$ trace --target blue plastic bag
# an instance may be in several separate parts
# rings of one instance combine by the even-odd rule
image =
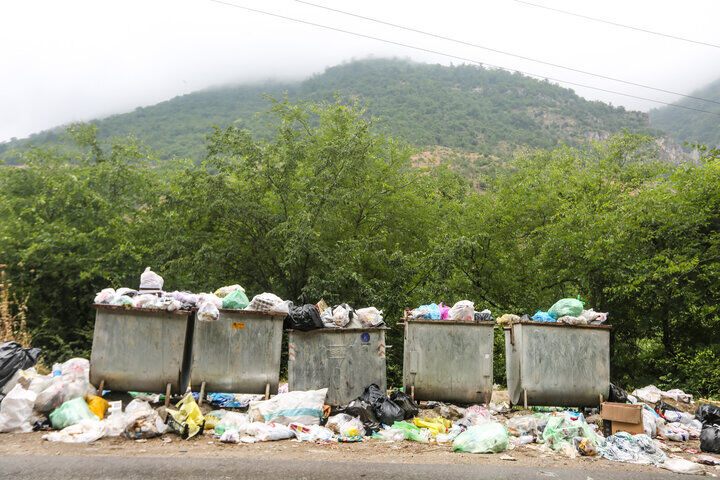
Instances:
[[[543,312],[539,310],[536,314],[532,316],[533,321],[548,322],[556,322],[558,321],[549,314],[550,313],[544,312]]]
[[[441,319],[441,309],[439,305],[434,303],[427,305],[423,305],[414,310],[419,311],[427,311],[423,316],[423,318],[433,319],[437,320]]]

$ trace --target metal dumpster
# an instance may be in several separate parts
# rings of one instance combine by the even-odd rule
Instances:
[[[610,379],[609,347],[611,325],[570,325],[547,322],[519,322],[505,327],[506,367],[508,390],[511,402],[515,404],[553,406],[573,406],[577,407],[598,406],[608,396]]]
[[[299,390],[313,390],[327,387],[326,404],[335,406],[344,405],[358,397],[369,384],[376,383],[383,391],[387,389],[386,372],[386,358],[385,327],[375,328],[323,328],[306,332],[289,330],[288,361],[288,386],[290,391]]]
[[[492,394],[493,382],[493,370],[494,322],[467,322],[446,320],[409,319],[405,321],[404,338],[403,383],[405,391],[411,393],[414,398],[420,400],[433,400],[463,403],[489,403]]]
[[[179,311],[171,312],[121,306],[95,305],[96,313],[93,342],[90,363],[90,380],[94,385],[118,391],[171,392],[181,393],[185,391],[188,381],[186,365],[189,360],[190,345],[185,339],[194,315],[188,311]]]
[[[201,391],[241,393],[263,393],[267,396],[271,390],[276,392],[278,387],[282,344],[282,326],[286,314],[278,313],[220,309],[219,320],[212,322],[195,321],[190,379],[194,388],[205,384]]]

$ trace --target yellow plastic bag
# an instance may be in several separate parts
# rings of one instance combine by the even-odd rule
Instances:
[[[97,416],[101,420],[103,419],[109,407],[109,403],[101,397],[93,395],[88,395],[85,400],[91,412]]]
[[[428,429],[433,437],[434,437],[440,433],[447,433],[448,429],[451,428],[452,424],[450,421],[438,416],[439,417],[431,418],[426,417],[422,419],[415,417],[413,420],[413,424],[420,428],[424,428]]]
[[[172,417],[183,429],[187,425],[187,438],[190,438],[196,435],[199,431],[205,420],[205,419],[193,397],[192,394],[187,394],[176,406],[179,410],[176,411],[168,409],[168,412]]]

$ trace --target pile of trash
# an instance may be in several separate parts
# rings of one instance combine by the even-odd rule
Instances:
[[[140,276],[140,288],[136,290],[124,287],[118,289],[106,288],[97,293],[94,299],[94,304],[121,306],[168,311],[196,311],[196,318],[201,321],[218,321],[220,309],[241,310],[286,314],[284,328],[305,331],[321,328],[367,328],[384,326],[383,312],[374,307],[363,308],[356,310],[345,303],[330,308],[322,299],[317,305],[307,304],[296,306],[290,301],[283,300],[275,294],[266,292],[256,295],[250,301],[243,287],[238,284],[221,287],[212,293],[194,293],[186,291],[177,291],[167,292],[163,290],[164,279],[148,267]]]
[[[547,312],[539,310],[532,316],[527,314],[520,316],[508,313],[498,317],[497,323],[502,324],[508,324],[520,322],[546,322],[561,323],[571,325],[599,325],[607,321],[609,313],[596,312],[592,309],[584,309],[584,303],[578,299],[570,298],[566,298],[558,301],[549,308]]]
[[[427,305],[423,305],[411,310],[405,311],[405,320],[412,320],[425,319],[436,320],[448,320],[464,322],[492,322],[493,320],[490,310],[484,310],[480,312],[475,312],[474,303],[468,300],[462,300],[449,307],[441,302],[438,304],[434,303]]]

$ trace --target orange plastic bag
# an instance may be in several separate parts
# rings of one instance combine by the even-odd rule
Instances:
[[[86,397],[86,401],[91,412],[97,416],[101,420],[103,419],[109,407],[109,403],[101,397],[92,395]]]

